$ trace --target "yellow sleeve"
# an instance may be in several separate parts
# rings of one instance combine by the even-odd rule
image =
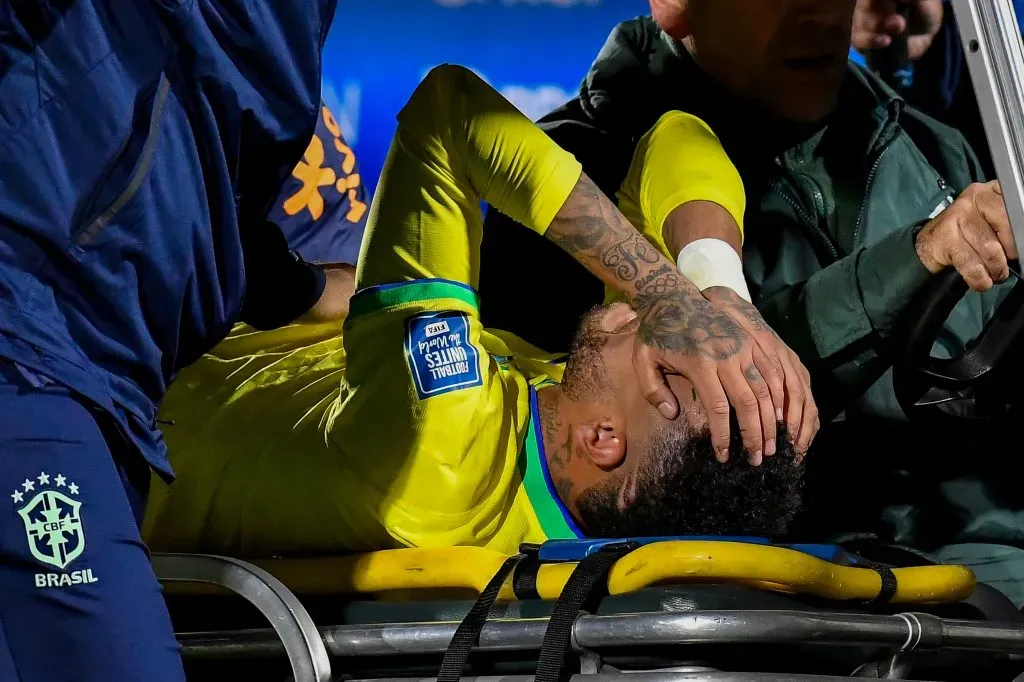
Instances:
[[[494,358],[484,344],[476,291],[483,226],[481,200],[543,234],[581,177],[581,166],[482,80],[464,68],[447,65],[433,69],[415,91],[398,118],[398,126],[371,209],[357,269],[357,288],[342,335],[347,358],[342,396],[324,420],[329,447],[337,452],[331,486],[341,512],[334,527],[344,527],[346,548],[418,545],[485,544],[496,537],[520,484],[517,454],[529,412],[529,391],[517,367]]]
[[[700,118],[678,111],[672,111],[663,115],[638,143],[626,178],[617,196],[622,213],[656,246],[672,261],[678,255],[669,253],[663,238],[663,226],[670,213],[680,205],[697,200],[709,201],[723,206],[735,219],[742,237],[745,194],[741,178],[713,132]]]
[[[357,289],[417,279],[444,279],[477,288],[479,272],[479,247],[482,236],[481,200],[543,235],[583,172],[578,162],[552,141],[510,103],[473,73],[462,67],[445,65],[434,68],[417,88],[398,117],[398,125],[372,205],[357,272]]]

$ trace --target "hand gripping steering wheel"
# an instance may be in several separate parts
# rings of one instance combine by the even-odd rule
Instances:
[[[952,268],[932,278],[903,313],[897,328],[893,373],[893,381],[897,399],[904,412],[912,419],[949,418],[949,408],[955,404],[969,404],[970,418],[989,419],[1006,415],[1014,403],[1024,403],[1018,397],[1017,382],[1024,367],[1024,355],[1015,355],[1015,349],[1024,349],[1024,281],[1018,279],[977,338],[960,354],[949,359],[934,358],[931,352],[945,322],[968,289],[961,276]],[[1020,267],[1013,263],[1011,270]]]

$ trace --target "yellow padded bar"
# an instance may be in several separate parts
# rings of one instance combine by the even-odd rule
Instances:
[[[878,596],[882,579],[874,570],[837,565],[797,551],[772,546],[710,541],[668,541],[643,546],[618,561],[610,573],[608,588],[611,595],[623,594],[654,585],[696,583],[723,583],[748,585],[769,590],[810,595],[833,600],[871,600]],[[257,562],[298,594],[368,594],[425,589],[459,589],[480,592],[507,557],[491,550],[469,547],[388,550],[346,557],[309,559],[281,559]],[[969,597],[977,581],[970,570],[961,566],[924,566],[892,569],[899,583],[891,603],[909,604],[957,602]],[[543,599],[557,598],[576,564],[544,564],[537,575],[537,591]],[[516,599],[509,582],[498,597],[505,602]]]

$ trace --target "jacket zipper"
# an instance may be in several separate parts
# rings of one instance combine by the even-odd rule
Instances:
[[[859,232],[865,219],[871,192],[881,163],[885,155],[891,147],[898,136],[893,133],[877,153],[866,180],[864,193],[853,233],[852,242],[857,243]]]
[[[90,221],[88,226],[75,237],[75,241],[78,246],[84,246],[91,242],[132,198],[141,186],[152,165],[159,136],[160,126],[170,86],[169,80],[162,76],[155,98],[153,112],[138,166],[133,173],[128,184],[109,206]]]
[[[827,247],[834,261],[840,260],[840,254],[838,246],[828,232],[822,229],[818,221],[814,220],[806,211],[798,199],[781,180],[775,180],[773,185],[785,201],[791,205],[811,231],[817,234]],[[823,202],[820,191],[815,189],[815,202]]]

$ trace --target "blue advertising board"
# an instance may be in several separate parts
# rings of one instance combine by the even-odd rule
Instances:
[[[571,98],[608,35],[618,22],[649,12],[648,0],[340,0],[335,21],[324,50],[324,99],[337,118],[344,135],[357,152],[365,186],[374,188],[395,126],[395,116],[426,72],[438,63],[451,62],[472,68],[534,120]],[[1013,0],[1019,20],[1024,19],[1024,0]],[[850,54],[856,62],[864,59],[856,53]]]
[[[534,120],[563,103],[576,92],[591,63],[617,22],[649,12],[648,0],[341,0],[324,52],[324,99],[335,115],[345,138],[357,152],[365,186],[373,190],[396,125],[394,118],[424,75],[435,65],[446,62],[464,65],[474,70]]]

